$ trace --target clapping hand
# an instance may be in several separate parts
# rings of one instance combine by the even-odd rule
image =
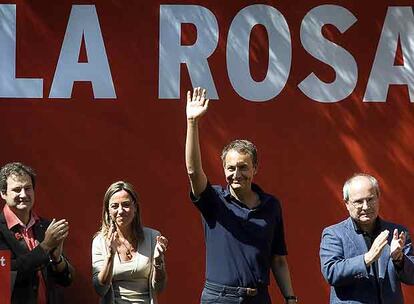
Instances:
[[[379,258],[383,250],[387,244],[388,234],[389,236],[389,232],[388,230],[384,230],[376,237],[371,247],[368,252],[364,255],[364,260],[366,265],[369,266]]]
[[[390,255],[393,261],[397,262],[401,262],[403,258],[403,250],[406,239],[406,235],[404,231],[402,231],[399,235],[397,229],[394,229],[393,236],[391,243],[390,250]]]
[[[69,233],[69,226],[68,222],[64,219],[57,221],[54,218],[46,230],[44,239],[41,244],[44,249],[50,252],[50,251],[54,250],[53,254],[59,257],[61,253],[63,247],[63,243]]]
[[[156,243],[154,253],[154,264],[156,265],[160,265],[163,263],[165,251],[167,250],[168,240],[163,236],[157,236],[156,239]]]
[[[114,254],[116,251],[117,246],[117,242],[116,241],[118,237],[116,225],[114,221],[112,219],[111,222],[109,230],[107,235],[106,240],[107,251],[109,252],[110,256],[114,256]]]
[[[209,99],[206,99],[206,90],[199,87],[193,89],[193,94],[191,97],[191,91],[187,91],[187,104],[186,109],[187,119],[197,119],[204,115],[207,110],[209,101]]]

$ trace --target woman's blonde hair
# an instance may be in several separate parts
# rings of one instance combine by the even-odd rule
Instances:
[[[143,229],[142,225],[141,218],[140,206],[137,192],[135,191],[133,186],[129,183],[124,181],[117,181],[110,185],[105,194],[103,199],[102,222],[100,233],[105,237],[108,235],[111,224],[111,218],[109,212],[109,202],[112,196],[116,193],[123,190],[127,192],[130,196],[132,200],[136,210],[135,215],[132,222],[132,230],[134,242],[135,241],[141,242],[144,238]]]

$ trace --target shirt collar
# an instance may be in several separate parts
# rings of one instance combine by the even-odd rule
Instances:
[[[381,230],[382,225],[381,224],[382,221],[380,217],[378,216],[376,220],[375,219],[374,229],[371,235],[371,236],[375,236],[378,235]],[[354,229],[357,233],[362,234],[365,232],[361,229],[360,228],[358,224],[355,220],[351,218],[353,226]]]
[[[39,218],[36,213],[32,210],[31,213],[29,221],[27,225],[23,224],[19,218],[16,215],[10,208],[6,203],[3,209],[4,216],[9,230],[15,226],[18,225],[27,229],[28,229],[34,225],[39,219]]]
[[[257,184],[253,183],[251,185],[251,189],[259,195],[260,202],[261,202],[259,206],[257,207],[263,206],[266,201],[267,203],[268,197],[268,196]],[[226,185],[228,186],[224,189],[223,190],[223,194],[225,198],[230,199],[236,199],[231,194],[229,185]]]

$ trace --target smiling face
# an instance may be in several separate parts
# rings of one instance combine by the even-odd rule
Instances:
[[[236,192],[250,190],[253,178],[256,173],[256,167],[254,167],[250,154],[237,152],[236,150],[229,150],[226,155],[224,163],[224,171],[226,179],[231,189]]]
[[[136,208],[135,204],[133,200],[127,191],[123,190],[117,192],[112,195],[109,201],[108,208],[109,214],[112,220],[114,220],[117,226],[121,228],[128,227],[132,223],[136,213]]]
[[[379,212],[379,198],[376,189],[368,178],[364,176],[360,176],[353,179],[349,186],[349,198],[346,204],[347,209],[350,215],[358,224],[362,229],[366,228],[370,229],[374,227],[375,221],[377,219]]]
[[[31,177],[26,174],[17,175],[12,173],[7,179],[7,187],[6,191],[1,193],[1,197],[6,201],[6,203],[15,214],[24,214],[28,215],[33,207],[34,201],[34,191]]]

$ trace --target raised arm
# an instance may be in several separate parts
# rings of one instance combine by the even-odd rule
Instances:
[[[202,166],[199,139],[198,123],[200,118],[207,110],[209,101],[206,97],[206,90],[198,87],[193,90],[193,95],[190,90],[187,93],[187,104],[186,108],[187,122],[187,128],[185,154],[187,173],[190,179],[191,189],[194,196],[197,197],[204,191],[207,185],[207,178],[203,170]]]

